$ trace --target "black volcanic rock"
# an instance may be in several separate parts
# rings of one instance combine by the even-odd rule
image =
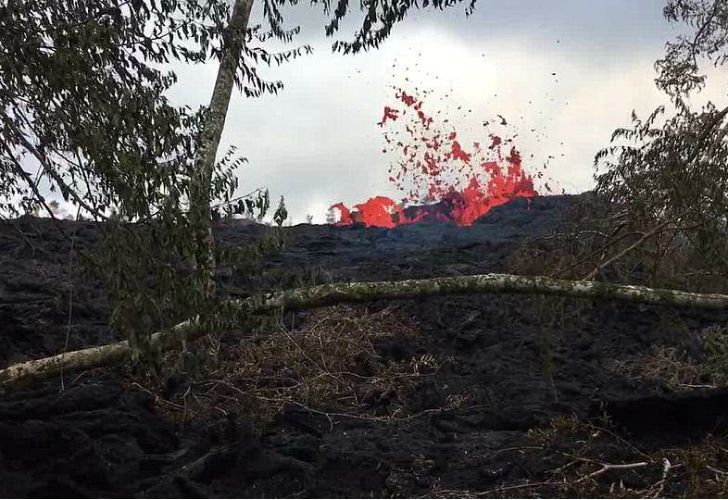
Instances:
[[[666,390],[659,383],[620,376],[609,368],[611,361],[637,358],[657,345],[672,342],[658,308],[565,299],[556,311],[544,310],[538,297],[503,295],[465,295],[367,304],[368,309],[395,308],[413,319],[422,335],[416,346],[392,342],[378,346],[383,360],[431,354],[440,361],[439,371],[412,387],[407,409],[419,417],[397,423],[351,419],[327,419],[299,408],[287,408],[259,439],[235,415],[216,416],[183,429],[174,427],[154,412],[146,393],[121,388],[114,371],[64,377],[65,392],[56,378],[29,390],[0,395],[0,497],[11,496],[205,496],[218,497],[431,496],[433,484],[459,491],[484,491],[506,480],[523,483],[522,455],[502,451],[523,446],[527,430],[566,413],[586,417],[603,402],[610,402],[614,418],[628,426],[649,425],[651,414],[676,415],[672,433],[691,432],[689,403],[664,398]],[[414,224],[393,229],[299,225],[285,229],[290,242],[281,253],[266,258],[261,273],[250,277],[233,271],[218,274],[220,293],[242,294],[305,282],[400,279],[503,271],[506,257],[527,239],[548,235],[566,221],[575,197],[556,196],[514,201],[494,209],[468,228],[447,224]],[[69,344],[72,349],[115,340],[107,325],[108,309],[100,284],[68,275],[70,244],[49,220],[0,221],[0,364],[60,352],[65,341],[71,278],[75,285]],[[265,230],[260,226],[222,220],[215,229],[220,244],[235,246],[254,242]],[[60,222],[67,232],[76,231],[76,249],[92,249],[98,240],[95,224]],[[728,319],[723,312],[680,311],[685,326],[696,330]],[[454,397],[466,401],[459,410],[428,413]],[[185,379],[169,383],[169,398],[184,389]],[[700,403],[722,411],[726,398]],[[726,423],[718,419],[705,423],[718,431]]]

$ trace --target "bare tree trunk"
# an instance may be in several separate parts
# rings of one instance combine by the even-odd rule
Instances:
[[[217,153],[226,118],[233,89],[235,85],[235,77],[242,51],[252,6],[254,0],[235,0],[230,20],[224,38],[223,51],[214,89],[206,118],[201,132],[199,156],[190,186],[190,215],[195,229],[196,253],[196,264],[200,279],[200,285],[205,292],[205,297],[212,297],[215,285],[214,278],[215,265],[214,252],[214,242],[210,219],[210,190]]]
[[[717,310],[728,309],[728,295],[712,294],[701,294],[639,286],[619,285],[595,282],[558,280],[546,277],[530,277],[501,274],[464,276],[398,281],[341,283],[290,290],[269,295],[257,300],[248,299],[229,301],[230,310],[244,314],[280,309],[295,310],[346,303],[352,303],[386,299],[402,299],[438,295],[488,293],[511,293],[552,295],[579,298],[621,301],[671,307],[688,307]],[[51,357],[15,364],[0,371],[0,389],[73,370],[93,368],[127,360],[132,352],[127,341],[117,343],[69,352]],[[151,347],[163,350],[170,349],[184,340],[194,340],[207,332],[197,318],[179,324],[169,330],[152,334]]]

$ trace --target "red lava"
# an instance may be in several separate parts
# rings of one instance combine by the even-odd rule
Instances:
[[[389,181],[406,195],[400,204],[386,196],[375,196],[363,203],[354,205],[353,211],[341,202],[331,206],[339,212],[338,225],[344,226],[360,223],[366,226],[390,228],[424,221],[452,223],[462,226],[468,226],[493,208],[517,197],[532,197],[537,195],[532,177],[523,169],[521,156],[514,146],[509,148],[503,138],[493,135],[489,136],[490,147],[483,149],[478,141],[467,148],[462,145],[456,131],[443,132],[445,120],[441,126],[423,110],[423,100],[400,89],[396,95],[398,106],[385,106],[379,125],[383,128],[400,120],[404,123],[404,140],[396,138],[402,131],[384,131],[384,138],[387,144],[383,152],[395,151],[400,157],[399,163],[390,167]]]

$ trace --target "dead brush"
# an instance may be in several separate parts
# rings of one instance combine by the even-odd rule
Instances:
[[[693,361],[689,357],[682,348],[675,346],[653,346],[650,352],[637,358],[625,360],[614,360],[608,363],[607,367],[612,373],[636,380],[652,380],[659,381],[674,389],[695,387],[705,385],[705,380],[702,379],[700,367]]]
[[[529,432],[531,443],[542,450],[543,457],[533,457],[548,462],[549,466],[546,477],[539,478],[543,484],[539,491],[542,495],[546,490],[549,496],[632,498],[683,497],[724,497],[728,492],[728,453],[726,440],[709,434],[700,441],[684,446],[645,450],[639,448],[609,428],[608,423],[589,423],[573,417],[562,417],[553,421],[549,427]]]
[[[728,452],[726,439],[708,435],[701,440],[685,446],[643,449],[624,438],[604,421],[587,422],[574,416],[562,416],[554,419],[546,426],[528,431],[525,442],[520,446],[498,450],[494,453],[506,461],[508,456],[515,457],[520,467],[526,474],[526,479],[517,482],[505,481],[486,490],[456,490],[448,488],[446,484],[436,483],[428,496],[442,498],[691,498],[724,498],[728,493]]]
[[[388,308],[373,313],[359,308],[341,306],[321,309],[311,312],[300,328],[292,329],[280,322],[273,333],[244,338],[234,346],[217,343],[211,337],[207,341],[208,352],[202,355],[204,366],[193,379],[184,393],[162,403],[173,419],[181,420],[199,417],[211,412],[234,413],[262,427],[287,408],[295,407],[330,418],[341,417],[392,420],[409,416],[406,401],[408,393],[420,379],[436,372],[439,366],[437,360],[429,355],[413,355],[421,335],[412,320]]]
[[[591,280],[640,285],[705,293],[725,293],[728,274],[728,252],[725,243],[725,229],[715,234],[711,222],[715,218],[703,213],[691,224],[670,220],[655,220],[629,212],[625,207],[614,205],[602,196],[591,193],[574,202],[570,219],[558,232],[526,242],[506,259],[506,272],[525,275],[543,275],[564,279]]]
[[[688,354],[685,348],[678,346],[654,346],[651,351],[643,356],[626,360],[613,360],[607,367],[614,373],[638,380],[652,380],[661,381],[671,388],[677,390],[724,387],[728,386],[728,330],[723,324],[703,329],[699,334],[701,359],[697,360]]]

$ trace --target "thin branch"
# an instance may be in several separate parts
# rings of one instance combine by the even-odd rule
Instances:
[[[660,479],[653,487],[657,488],[651,498],[658,498],[662,496],[667,480],[670,470],[674,468],[668,458],[663,458],[663,471]]]
[[[596,266],[584,279],[586,280],[590,280],[597,276],[598,273],[613,263],[619,260],[642,244],[645,241],[667,227],[672,222],[669,220],[660,224],[648,232],[644,234],[641,238],[618,253],[604,262]]]
[[[600,248],[590,253],[590,254],[565,268],[557,270],[554,274],[555,277],[563,277],[564,274],[577,268],[588,261],[595,256],[606,253],[609,248],[628,237],[637,235],[644,236],[645,233],[636,231],[632,231],[624,233],[602,245]],[[614,236],[615,232],[611,235]]]
[[[563,486],[563,483],[556,481],[524,482],[525,483],[507,486],[503,486],[484,491],[476,492],[472,492],[465,490],[437,490],[438,496],[445,494],[455,495],[457,497],[461,497],[466,498],[466,496],[483,497],[491,496],[496,493],[500,493],[505,492],[531,488],[545,486],[551,486],[558,487]]]
[[[3,144],[4,147],[8,155],[12,160],[16,171],[25,181],[28,184],[36,199],[43,207],[58,229],[65,238],[69,238],[69,236],[56,217],[53,211],[46,202],[45,197],[40,192],[37,185],[33,180],[29,173],[25,171],[21,165],[12,153],[7,144]]]
[[[577,482],[586,481],[602,475],[610,471],[617,470],[628,470],[645,467],[650,464],[647,462],[635,462],[637,463],[623,464],[617,464],[601,463],[601,468],[589,474],[580,478]]]
[[[78,205],[82,207],[94,216],[101,220],[105,220],[106,216],[100,213],[95,209],[87,204],[72,188],[68,186],[58,173],[51,167],[45,154],[40,151],[32,145],[22,133],[16,129],[16,137],[27,150],[36,157],[43,167],[45,171],[61,189],[64,194],[69,194]]]
[[[69,253],[68,274],[69,291],[68,310],[66,332],[63,349],[63,353],[67,352],[72,328],[74,291],[74,271],[73,262],[78,225],[75,225],[72,235]],[[63,371],[61,371],[61,391],[65,390],[63,375]],[[79,206],[76,216],[76,222],[79,218],[81,209]]]
[[[691,57],[693,63],[697,68],[697,56],[699,51],[698,46],[700,40],[710,24],[711,24],[717,15],[720,6],[723,0],[714,0],[714,3],[710,13],[697,31],[693,40],[690,47]]]

